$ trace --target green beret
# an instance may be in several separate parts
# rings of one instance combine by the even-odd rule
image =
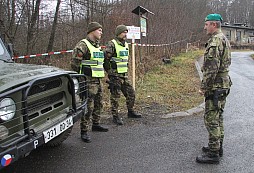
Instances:
[[[87,30],[87,34],[88,34],[93,31],[97,30],[98,29],[103,27],[97,22],[92,22],[90,23],[89,24]]]
[[[116,27],[115,34],[117,36],[124,32],[124,31],[128,31],[127,27],[124,25],[119,25]]]
[[[210,14],[206,16],[205,21],[222,21],[223,20],[220,14]]]

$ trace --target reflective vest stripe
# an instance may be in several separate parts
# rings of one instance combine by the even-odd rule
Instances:
[[[93,68],[94,71],[103,71],[103,68],[99,67],[90,67]]]
[[[83,60],[80,62],[84,65],[103,65],[103,62],[96,61],[88,60]]]
[[[127,67],[128,65],[126,63],[122,64],[121,63],[117,63],[117,67]]]
[[[127,73],[128,65],[128,64],[124,62],[121,62],[117,63],[117,72],[120,73]]]
[[[112,59],[110,60],[117,62],[128,62],[128,59],[123,59],[112,57]]]
[[[91,66],[92,72],[92,77],[96,77],[101,78],[101,76],[105,76],[104,71],[104,69],[96,66]]]

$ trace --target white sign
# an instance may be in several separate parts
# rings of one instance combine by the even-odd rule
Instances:
[[[140,27],[131,26],[127,26],[128,31],[127,35],[127,39],[140,39]]]

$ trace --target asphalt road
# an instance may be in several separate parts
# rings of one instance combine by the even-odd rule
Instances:
[[[27,157],[22,159],[3,170],[3,172],[20,173],[34,172],[39,173],[82,173],[86,172],[93,173],[127,173],[131,172],[136,173],[181,173],[203,173],[223,172],[250,173],[254,172],[254,114],[253,98],[254,80],[254,61],[247,55],[254,54],[254,52],[238,52],[232,54],[232,62],[230,74],[233,81],[233,85],[226,106],[224,114],[225,127],[224,155],[219,165],[203,165],[195,162],[195,157],[201,153],[201,147],[207,143],[207,133],[203,123],[203,119],[202,115],[164,119],[160,119],[161,115],[146,115],[140,120],[126,120],[126,125],[118,127],[112,124],[109,120],[105,120],[111,131],[105,133],[91,132],[92,139],[92,143],[84,143],[80,140],[79,127],[78,123],[75,124],[72,134],[59,148],[42,148],[33,152]]]

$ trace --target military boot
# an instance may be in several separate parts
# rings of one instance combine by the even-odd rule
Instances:
[[[204,155],[196,157],[196,162],[200,163],[211,164],[218,164],[219,162],[219,157],[218,153],[214,153],[209,151],[209,152],[204,154]]]
[[[139,114],[135,112],[132,110],[128,110],[128,118],[141,118],[142,117],[141,114]]]
[[[202,149],[202,151],[206,153],[210,151],[209,147],[207,146],[203,146]],[[219,156],[222,157],[223,155],[223,150],[222,143],[221,143],[219,151]]]
[[[104,127],[99,124],[94,123],[92,126],[92,131],[105,132],[109,131],[108,130],[108,128]]]
[[[87,133],[89,132],[81,132],[81,138],[84,142],[89,143],[91,142],[91,139],[89,134]]]
[[[115,123],[117,125],[123,125],[123,121],[122,118],[121,118],[118,116],[113,116],[113,123]]]

